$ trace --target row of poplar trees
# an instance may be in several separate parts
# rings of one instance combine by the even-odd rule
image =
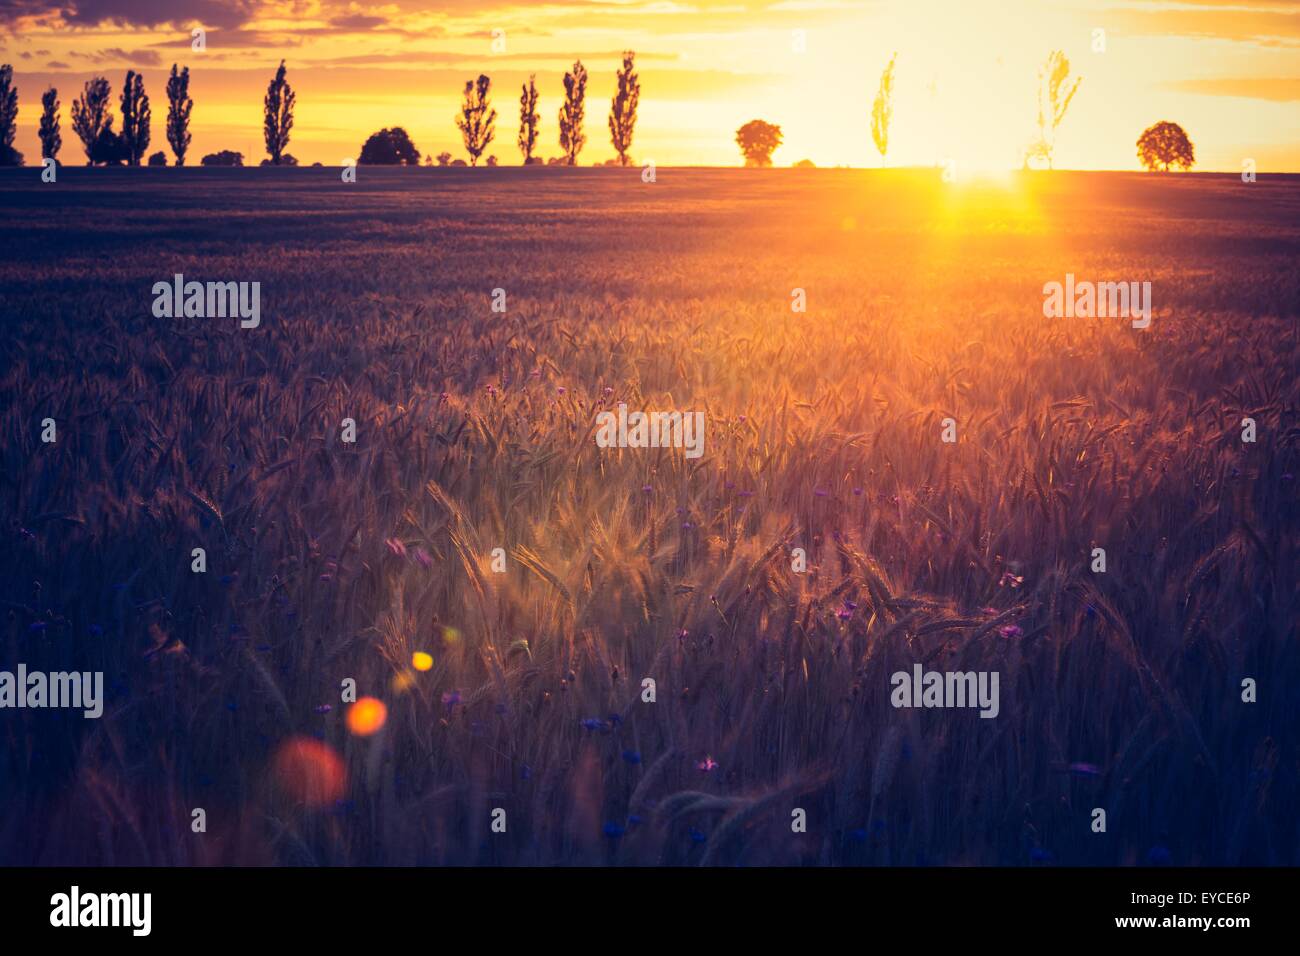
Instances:
[[[121,129],[115,132],[109,80],[101,76],[89,80],[71,108],[73,131],[81,141],[89,164],[140,165],[150,144],[152,111],[141,74],[129,69],[120,98]],[[463,105],[456,122],[473,166],[495,138],[497,113],[491,105],[491,79],[484,74],[465,84]],[[634,52],[624,53],[607,124],[620,165],[629,165],[641,85],[634,69]],[[284,60],[268,87],[264,103],[264,135],[270,166],[296,162],[286,153],[296,97],[286,78]],[[587,140],[584,129],[587,70],[579,60],[564,77],[565,98],[559,113],[559,141],[566,165],[574,165]],[[189,129],[193,101],[189,94],[189,68],[173,64],[166,88],[168,103],[166,134],[178,167],[183,165],[192,138]],[[11,65],[0,66],[0,165],[20,165],[23,157],[12,147],[19,93],[13,86]],[[527,165],[542,161],[534,155],[539,138],[538,92],[533,74],[522,87],[518,144]],[[62,143],[58,90],[52,86],[43,95],[39,134],[43,159],[57,159]],[[160,151],[149,162],[166,162]]]
[[[72,130],[81,141],[89,165],[114,164],[140,165],[151,142],[152,111],[141,74],[128,69],[120,99],[121,129],[115,132],[110,82],[100,75],[88,81],[71,107]],[[285,152],[293,122],[294,94],[286,79],[283,60],[269,87],[264,103],[264,133],[270,163],[276,165],[289,158]],[[189,95],[189,68],[173,64],[166,88],[168,100],[166,136],[178,166],[183,166],[191,141],[190,122],[194,99]],[[22,165],[23,157],[12,145],[18,108],[18,91],[13,85],[11,64],[0,65],[0,165]],[[59,91],[51,86],[41,96],[42,112],[38,130],[43,159],[57,160],[62,144]],[[150,158],[150,164],[166,164],[165,155],[160,151]]]
[[[490,101],[491,79],[481,74],[476,81],[466,81],[461,111],[456,119],[471,165],[475,165],[494,139],[497,114]],[[639,103],[640,83],[634,68],[634,52],[623,53],[622,66],[617,73],[617,91],[611,102],[608,127],[619,164],[626,167],[631,161],[630,154]],[[584,126],[588,72],[579,59],[564,77],[564,98],[558,117],[560,147],[567,165],[576,165],[578,155],[587,142]],[[517,142],[526,165],[540,163],[541,158],[533,156],[539,141],[540,117],[537,111],[539,96],[534,73],[521,88],[520,107],[520,124]]]
[[[141,74],[128,70],[120,98],[121,130],[113,130],[114,116],[111,110],[111,86],[105,77],[96,77],[86,83],[82,93],[72,104],[72,129],[82,143],[89,164],[140,164],[150,144],[152,112]],[[167,86],[169,104],[166,133],[178,165],[182,165],[190,142],[189,123],[193,102],[188,93],[189,77],[188,67],[182,68],[173,65]],[[11,145],[18,108],[18,91],[13,87],[11,65],[0,65],[0,127],[3,144],[2,165],[20,165],[24,158]],[[38,129],[42,158],[56,160],[63,144],[58,89],[51,87],[41,95],[42,113]]]

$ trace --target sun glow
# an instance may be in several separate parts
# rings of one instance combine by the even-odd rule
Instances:
[[[740,165],[733,131],[756,117],[780,126],[785,138],[772,160],[783,167],[807,158],[819,166],[930,167],[952,160],[973,171],[1020,168],[1026,147],[1036,135],[1038,72],[1051,50],[1062,50],[1082,85],[1054,138],[1056,168],[1137,169],[1134,142],[1143,129],[1163,117],[1181,123],[1197,145],[1197,170],[1238,170],[1244,156],[1270,171],[1296,168],[1300,124],[1293,100],[1300,61],[1296,16],[1236,11],[1228,4],[1160,4],[1161,11],[1129,10],[1137,4],[1055,4],[1034,0],[783,0],[752,11],[724,0],[704,0],[661,17],[597,17],[578,29],[574,6],[487,4],[449,14],[390,4],[370,18],[389,28],[337,28],[318,6],[313,20],[289,19],[273,5],[249,4],[248,43],[193,63],[196,103],[192,161],[217,148],[238,150],[253,164],[264,154],[258,113],[272,65],[285,56],[298,104],[290,150],[300,161],[333,164],[354,155],[377,125],[402,125],[423,154],[463,153],[453,120],[465,78],[488,71],[501,117],[492,151],[505,166],[518,161],[509,106],[528,77],[536,75],[543,118],[541,156],[557,156],[555,117],[565,71],[579,55],[590,72],[584,166],[614,155],[602,126],[622,48],[635,48],[643,88],[633,156],[663,165]],[[142,69],[158,123],[170,56],[141,61],[167,42],[171,27],[67,26],[57,18],[25,17],[16,78],[24,93],[16,146],[30,157],[39,156],[37,92],[48,84],[64,91],[65,117],[70,96],[98,72],[119,86],[124,69]],[[896,52],[895,106],[886,155],[882,158],[869,133],[871,109],[883,67]],[[499,26],[510,38],[507,56],[490,54],[482,37]]]

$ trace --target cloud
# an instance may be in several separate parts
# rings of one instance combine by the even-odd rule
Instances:
[[[1294,9],[1242,9],[1238,8],[1190,9],[1164,7],[1147,9],[1120,8],[1107,12],[1102,23],[1106,26],[1133,35],[1153,37],[1183,36],[1272,45],[1293,45],[1300,42],[1300,14]]]
[[[388,25],[387,19],[381,16],[375,16],[360,14],[349,14],[351,15],[333,17],[329,22],[331,27],[338,28],[341,32],[362,31],[367,31]]]
[[[0,0],[0,24],[11,24],[24,17],[34,17],[57,12],[57,7],[49,0]]]
[[[875,5],[867,0],[782,0],[766,7],[767,11],[796,12],[832,10],[860,10]]]
[[[601,62],[621,62],[623,53],[617,49],[603,52],[537,52],[502,54],[495,54],[486,59],[481,53],[469,53],[442,51],[429,51],[377,52],[340,57],[309,59],[305,64],[315,67],[413,65],[430,67],[462,65],[481,67],[490,72],[492,63],[550,63],[562,71],[569,68],[576,58],[586,63]],[[638,51],[636,57],[638,63],[653,62],[676,62],[680,60],[679,54]]]
[[[124,63],[131,65],[158,66],[161,62],[161,56],[154,50],[133,50],[129,51],[121,48],[107,48],[92,53],[72,52],[71,56],[86,60],[97,65],[112,63]]]
[[[1161,83],[1159,88],[1170,91],[1200,95],[1256,99],[1278,102],[1300,101],[1300,78],[1290,77],[1262,78],[1245,77],[1241,78],[1214,78],[1171,81]]]
[[[213,51],[225,49],[248,49],[276,51],[285,48],[296,48],[302,45],[301,31],[284,32],[249,29],[225,29],[209,31],[206,38],[207,55],[211,56]],[[192,41],[191,34],[185,33],[176,37],[156,42],[151,46],[165,49],[190,48]]]
[[[322,37],[345,36],[363,33],[396,35],[421,39],[439,38],[448,35],[441,26],[412,31],[401,29],[383,17],[363,15],[332,18],[326,25],[280,29],[243,28],[209,30],[206,39],[208,51],[240,49],[276,50],[301,47],[306,40]],[[188,48],[192,41],[191,35],[187,32],[150,44],[160,48]]]
[[[0,24],[12,25],[22,18],[61,18],[66,25],[76,27],[95,27],[103,25],[154,27],[170,24],[179,25],[201,24],[206,27],[234,28],[248,22],[253,18],[259,5],[259,0],[61,0],[0,0]]]

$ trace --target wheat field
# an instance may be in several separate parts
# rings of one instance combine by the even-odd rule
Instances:
[[[8,546],[0,550],[1,666],[105,672],[105,716],[11,710],[0,725],[0,861],[7,864],[808,865],[1299,864],[1300,747],[1298,533],[1300,179],[1055,172],[949,185],[935,171],[663,170],[648,184],[637,169],[362,170],[354,185],[331,170],[65,169],[56,189],[17,171],[0,188],[0,500]],[[1000,714],[891,707],[890,675],[914,666],[1001,674]],[[1065,276],[1151,281],[1154,321],[1044,318],[1042,286]],[[153,317],[151,285],[173,277],[260,281],[262,323]],[[705,411],[705,452],[596,447],[595,415],[617,407]],[[346,678],[388,708],[379,733],[352,734],[339,686]],[[286,781],[286,743],[312,756]],[[338,791],[315,801],[301,774]],[[207,573],[191,572],[194,547],[206,549]],[[45,418],[58,422],[57,443],[40,441]],[[193,808],[206,810],[207,832],[191,832]]]

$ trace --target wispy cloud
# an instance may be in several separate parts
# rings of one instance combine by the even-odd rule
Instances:
[[[1190,79],[1171,81],[1160,84],[1160,88],[1169,91],[1210,96],[1246,98],[1280,102],[1300,101],[1300,77],[1261,78],[1255,77],[1237,78],[1220,78]]]
[[[1097,15],[1098,23],[1117,33],[1150,37],[1191,37],[1273,45],[1300,45],[1300,10],[1297,6],[1279,7],[1275,5],[1230,6],[1223,4],[1194,9],[1184,5],[1152,4],[1144,7],[1109,9]]]
[[[65,0],[61,2],[46,0],[0,0],[0,23],[12,23],[23,17],[59,18],[67,25],[75,27],[95,27],[103,25],[154,27],[170,24],[180,25],[199,24],[216,27],[234,27],[248,22],[254,17],[259,5],[257,0]]]
[[[158,66],[161,62],[161,56],[154,50],[127,50],[120,48],[109,48],[91,52],[83,52],[73,51],[70,55],[75,58],[86,60],[96,65],[115,64]]]

